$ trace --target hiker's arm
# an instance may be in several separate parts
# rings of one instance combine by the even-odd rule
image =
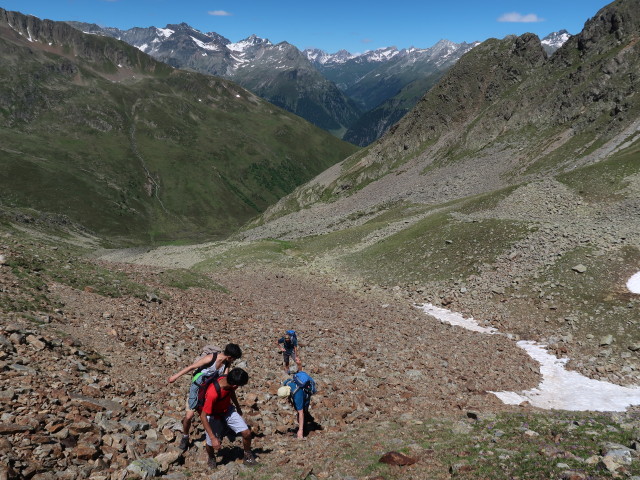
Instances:
[[[298,439],[302,439],[304,436],[304,410],[298,410],[297,412],[298,416],[298,420],[299,426],[297,436]]]
[[[198,368],[206,365],[212,361],[212,355],[207,355],[194,363],[183,369],[177,373],[168,378],[168,383],[172,383],[176,381],[180,377],[185,374],[190,372]]]
[[[233,403],[236,408],[237,413],[240,415],[242,415],[242,409],[237,398],[236,393],[235,391],[232,391],[230,396]]]
[[[221,447],[221,443],[213,433],[209,422],[203,408],[200,412],[200,418],[204,428],[206,432],[211,440],[212,446],[216,451]]]
[[[278,339],[277,342],[278,347],[279,347],[282,352],[285,352],[284,343],[284,341],[280,341],[283,339]]]

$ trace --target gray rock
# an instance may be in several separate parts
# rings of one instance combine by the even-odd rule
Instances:
[[[602,463],[608,471],[613,472],[624,466],[627,466],[631,464],[633,460],[632,450],[624,446],[616,444],[607,443],[602,446]]]
[[[141,459],[133,461],[127,468],[127,471],[139,476],[139,477],[143,479],[150,478],[158,476],[161,472],[161,466],[159,462],[154,459]]]
[[[599,344],[601,346],[607,346],[612,344],[613,342],[613,336],[611,335],[606,335],[600,339]]]

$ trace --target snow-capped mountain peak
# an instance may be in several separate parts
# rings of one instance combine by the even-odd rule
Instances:
[[[541,41],[542,46],[549,55],[561,47],[571,36],[566,30],[559,30],[561,31],[551,33],[545,37]]]
[[[322,65],[335,64],[342,64],[355,57],[353,55],[344,49],[332,54],[330,54],[320,49],[306,49],[302,52],[306,57],[307,59],[313,63]]]
[[[261,38],[254,34],[249,37],[245,39],[235,43],[230,43],[226,46],[231,50],[237,52],[243,52],[252,47],[261,46],[268,46],[272,45],[270,41],[266,39]]]

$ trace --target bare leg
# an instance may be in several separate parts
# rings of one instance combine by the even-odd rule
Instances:
[[[303,439],[304,437],[304,423],[305,415],[304,410],[299,410],[297,412],[299,428],[298,427],[297,438],[299,439]]]
[[[187,410],[184,417],[182,421],[183,431],[183,435],[189,435],[191,425],[195,412],[192,410]]]
[[[243,448],[245,452],[250,452],[251,450],[252,437],[250,428],[241,432],[242,440],[243,444]]]

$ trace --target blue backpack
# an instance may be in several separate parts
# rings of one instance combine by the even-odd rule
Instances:
[[[317,393],[317,389],[314,379],[305,372],[302,371],[294,374],[292,378],[297,388],[291,393],[292,397],[299,389],[303,389],[305,393],[310,396]]]
[[[297,335],[295,330],[287,330],[285,333],[290,336],[293,345],[297,346],[298,344],[297,339]]]

